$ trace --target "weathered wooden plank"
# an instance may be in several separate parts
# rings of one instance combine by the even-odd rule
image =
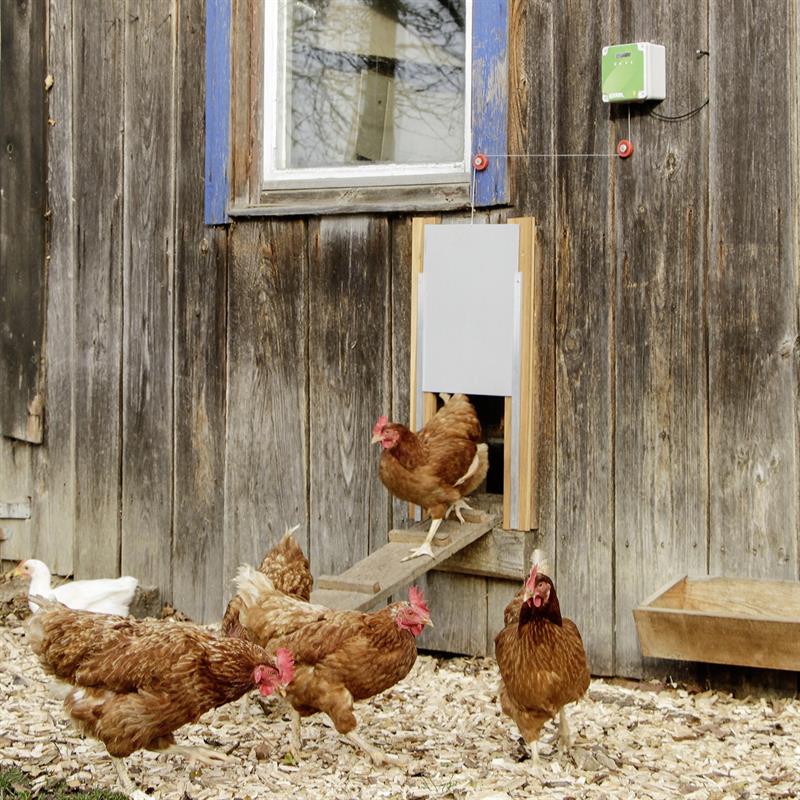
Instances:
[[[389,494],[378,478],[378,451],[370,446],[370,432],[378,415],[390,407],[389,260],[388,222],[384,217],[353,216],[309,222],[309,325],[310,451],[311,465],[311,561],[314,572],[338,573],[385,543],[389,516]]]
[[[425,599],[430,609],[434,627],[427,627],[417,640],[419,649],[476,655],[486,655],[491,652],[487,647],[487,578],[468,575],[444,574],[430,571],[421,585],[425,594]],[[398,593],[397,599],[405,599],[404,593]]]
[[[790,56],[797,48],[796,15],[784,0],[768,0],[755,7],[733,6],[715,0],[709,4],[709,48],[722,56],[709,60],[711,98],[739,97],[739,103],[712,102],[710,115],[709,210],[712,239],[709,246],[708,301],[710,320],[708,335],[710,526],[709,568],[713,573],[796,578],[798,573],[798,527],[800,523],[797,432],[798,376],[796,193],[792,178],[797,159],[796,74]],[[772,76],[757,92],[744,79],[738,65],[747,63],[749,73]],[[775,18],[795,20],[795,26],[769,24]]]
[[[537,228],[536,252],[540,259],[537,272],[537,327],[532,333],[538,341],[538,359],[533,377],[539,394],[539,413],[534,454],[537,464],[534,504],[540,546],[555,554],[557,529],[556,468],[559,450],[556,444],[556,370],[555,362],[556,230],[559,214],[556,198],[556,158],[511,158],[509,168],[512,201],[518,214],[535,217]],[[514,89],[509,94],[509,153],[552,155],[555,151],[556,102],[565,101],[556,97],[555,84],[558,79],[554,60],[556,51],[562,49],[555,43],[554,18],[561,11],[545,0],[511,3],[509,43],[509,80]]]
[[[412,329],[411,316],[412,268],[412,219],[407,217],[393,220],[390,225],[391,245],[391,360],[392,378],[390,419],[404,421],[408,419],[410,404],[410,376]],[[391,501],[391,526],[399,529],[409,525],[409,503],[392,496]]]
[[[496,529],[437,566],[437,571],[458,573],[513,580],[522,580],[529,571],[530,558],[533,548],[533,536],[529,533]]]
[[[229,209],[231,216],[267,216],[350,215],[356,213],[425,213],[453,211],[468,208],[470,204],[469,184],[465,182],[433,186],[391,186],[349,187],[342,189],[315,189],[271,190],[260,194],[260,205],[255,208],[248,208],[242,205]]]
[[[30,505],[33,514],[36,502],[34,471],[34,455],[39,449],[21,441],[0,436],[0,499],[9,504],[22,506]],[[37,544],[33,521],[29,518],[1,519],[0,524],[8,537],[2,546],[2,558],[7,559],[21,559],[31,557]]]
[[[559,239],[556,256],[556,425],[557,537],[555,581],[562,604],[575,610],[574,619],[585,638],[593,673],[613,674],[613,460],[613,317],[611,312],[615,282],[613,248],[608,236],[609,214],[607,189],[612,178],[607,158],[557,159],[556,174]],[[554,92],[559,112],[556,123],[555,150],[566,153],[606,153],[609,149],[607,126],[596,124],[606,113],[597,90],[599,63],[596,52],[584,46],[585,42],[612,40],[604,2],[562,7],[555,21],[556,48],[554,74],[567,77],[556,82]]]
[[[171,542],[173,487],[173,293],[175,249],[174,206],[174,49],[176,21],[172,4],[154,4],[144,0],[128,1],[125,11],[125,137],[123,269],[124,282],[123,345],[122,520],[121,572],[137,576],[144,584],[159,587],[163,601],[171,601]]]
[[[507,580],[487,580],[487,636],[486,651],[488,655],[494,655],[494,639],[504,627],[504,610],[522,585],[522,580],[513,581]]]
[[[499,521],[495,515],[486,515],[485,521],[461,524],[451,520],[445,521],[438,530],[450,537],[440,546],[434,545],[434,556],[417,558],[406,561],[401,561],[410,551],[406,542],[391,542],[376,550],[336,577],[339,585],[335,586],[330,582],[319,584],[320,591],[337,589],[348,593],[358,600],[358,609],[373,608],[384,602],[391,596],[490,531]],[[426,530],[431,523],[424,521],[416,525],[412,530]],[[311,595],[313,602],[324,602],[315,593]],[[378,591],[371,591],[375,583],[379,584]],[[439,584],[445,586],[446,577]]]
[[[231,205],[250,213],[253,205],[258,203],[262,181],[263,76],[264,26],[263,3],[253,3],[248,0],[225,0],[231,7],[230,27],[231,43],[230,76],[231,104],[230,113],[231,119],[229,172]]]
[[[4,520],[15,519],[30,519],[31,515],[31,505],[29,500],[20,502],[4,502],[0,501],[0,519]]]
[[[48,165],[47,169],[49,236],[47,276],[45,363],[46,448],[37,449],[34,455],[35,463],[36,485],[47,489],[34,495],[36,508],[32,552],[45,561],[55,574],[72,574],[74,566],[75,506],[75,450],[74,389],[78,370],[75,355],[75,244],[73,158],[74,74],[73,65],[73,15],[71,5],[51,1],[48,5],[48,70],[53,84],[47,92],[49,124],[47,134]]]
[[[203,228],[202,150],[197,143],[203,139],[203,83],[197,80],[196,53],[202,50],[204,28],[202,0],[190,0],[179,5],[177,53],[176,229],[175,322],[175,493],[172,547],[172,604],[196,621],[208,622],[218,619],[223,609],[224,460],[225,452],[226,345],[226,275],[227,231]]]
[[[264,221],[237,225],[231,232],[229,247],[228,330],[228,407],[225,476],[225,508],[224,571],[226,582],[231,579],[240,563],[259,564],[266,551],[280,539],[286,526],[301,525],[295,536],[305,553],[309,554],[307,490],[308,482],[308,456],[307,335],[308,323],[306,225],[301,221]],[[225,585],[226,596],[230,591],[230,583]]]
[[[696,145],[708,137],[708,115],[703,113],[680,124],[669,124],[641,114],[632,114],[630,137],[648,148],[637,161],[616,161],[615,206],[620,210],[615,219],[617,291],[616,312],[615,540],[616,674],[642,677],[642,664],[632,610],[667,577],[680,570],[702,575],[707,569],[707,451],[705,317],[706,200],[707,153]],[[697,59],[694,51],[706,48],[706,12],[692,0],[683,0],[666,8],[659,2],[626,2],[621,4],[622,41],[631,41],[646,19],[652,42],[669,41],[666,64],[670,82],[669,100],[658,107],[659,114],[675,115],[700,103],[707,95],[705,62]],[[612,109],[616,139],[628,137],[628,106]],[[693,25],[675,25],[676,19],[692,17]]]
[[[81,300],[74,306],[75,398],[75,523],[78,534],[75,538],[74,571],[77,578],[109,577],[119,574],[120,560],[121,420],[123,269],[123,218],[124,38],[125,3],[119,0],[98,5],[73,4],[73,38],[65,57],[74,72],[73,101],[73,160],[75,252],[75,297]],[[72,194],[64,200],[72,205]],[[53,222],[63,227],[64,219]]]
[[[342,591],[352,593],[359,593],[369,595],[377,594],[381,589],[380,581],[360,582],[344,580],[337,576],[321,575],[315,579],[315,586],[321,590],[329,590]]]
[[[40,374],[44,331],[44,303],[46,180],[46,119],[45,80],[46,6],[42,3],[7,3],[3,4],[0,46],[3,56],[0,62],[0,84],[4,89],[0,95],[0,249],[0,416],[0,434],[36,443],[42,442],[43,390]]]

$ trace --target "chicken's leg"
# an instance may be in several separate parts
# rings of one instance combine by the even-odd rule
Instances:
[[[563,707],[559,711],[559,745],[564,753],[572,747],[572,739],[567,716]]]
[[[358,748],[362,750],[368,754],[373,763],[377,766],[388,764],[404,765],[407,761],[402,756],[387,754],[368,742],[354,730],[345,734],[346,738]]]
[[[200,746],[191,746],[171,745],[163,750],[162,753],[173,754],[180,754],[192,760],[195,760],[208,765],[217,766],[232,761],[231,758],[217,750]]]
[[[431,543],[442,521],[441,517],[437,519],[433,519],[425,541],[420,547],[411,550],[409,555],[400,560],[404,562],[423,555],[433,557],[433,552],[431,547]]]
[[[296,762],[300,761],[302,757],[301,732],[301,718],[299,713],[293,707],[291,710],[291,734],[289,750]]]
[[[112,762],[117,772],[120,784],[125,794],[129,795],[134,800],[151,800],[145,792],[137,788],[135,783],[130,776],[123,759],[111,756]]]

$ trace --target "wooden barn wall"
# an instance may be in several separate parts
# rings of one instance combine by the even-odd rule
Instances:
[[[408,407],[411,223],[407,215],[349,215],[301,219],[257,219],[214,229],[203,226],[204,0],[95,0],[78,3],[48,0],[48,64],[49,240],[44,445],[0,439],[0,502],[32,498],[33,519],[0,522],[12,535],[0,552],[4,559],[36,554],[60,573],[87,577],[130,571],[196,620],[218,619],[237,564],[255,560],[292,524],[317,573],[340,571],[384,542],[388,528],[406,523],[406,504],[391,500],[377,478],[377,453],[368,446],[371,426],[381,412],[404,418]],[[606,0],[578,3],[512,0],[509,152],[546,155],[510,162],[513,207],[475,215],[479,225],[522,214],[538,218],[541,258],[539,542],[553,557],[562,608],[582,629],[595,674],[664,675],[677,665],[642,662],[630,608],[679,572],[798,578],[799,471],[797,199],[798,20],[790,0],[748,3]],[[434,572],[423,581],[438,624],[422,641],[429,648],[488,653],[513,583]],[[669,96],[660,113],[679,114],[709,99],[708,107],[683,122],[662,122],[638,107],[608,108],[598,94],[601,44],[640,40],[666,44]],[[626,162],[608,155],[622,136],[633,139],[637,151]],[[549,157],[558,154],[595,154],[593,158]]]

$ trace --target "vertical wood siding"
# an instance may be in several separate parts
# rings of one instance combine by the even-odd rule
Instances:
[[[238,563],[256,560],[293,523],[317,573],[338,572],[383,543],[389,526],[405,524],[406,504],[392,502],[377,478],[377,453],[368,446],[371,426],[381,412],[404,418],[408,405],[410,217],[381,215],[249,220],[213,230],[203,226],[204,80],[197,56],[205,46],[205,0],[157,3],[115,0],[97,5],[50,0],[49,67],[56,81],[49,99],[51,250],[49,262],[47,440],[39,449],[0,438],[0,485],[10,501],[32,496],[33,518],[14,522],[2,556],[40,555],[81,576],[133,571],[198,620],[217,620]],[[796,579],[798,575],[798,304],[796,156],[797,14],[789,0],[725,5],[601,0],[585,5],[515,0],[509,4],[509,150],[516,153],[609,153],[629,130],[628,109],[600,103],[599,44],[646,39],[667,44],[668,97],[658,110],[676,115],[710,98],[708,107],[684,123],[661,122],[641,107],[630,108],[631,159],[516,159],[508,166],[513,209],[477,215],[476,223],[529,214],[537,218],[541,251],[539,543],[553,556],[562,608],[582,628],[594,672],[636,676],[668,669],[640,659],[630,608],[683,570]],[[423,580],[438,621],[425,646],[488,653],[514,583],[436,573]],[[751,73],[774,77],[751,85]]]

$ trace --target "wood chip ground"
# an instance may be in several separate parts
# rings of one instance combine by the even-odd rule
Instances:
[[[498,672],[493,659],[441,659],[421,655],[410,675],[392,690],[357,707],[361,734],[383,749],[409,758],[408,767],[374,767],[316,716],[303,723],[304,761],[295,766],[287,756],[289,718],[281,701],[270,701],[264,712],[255,695],[205,715],[200,724],[186,726],[177,733],[178,743],[213,746],[231,755],[225,767],[197,766],[180,757],[138,752],[127,760],[132,777],[142,788],[165,800],[204,800],[208,798],[349,800],[445,798],[456,800],[515,800],[519,798],[593,798],[717,800],[758,800],[800,797],[800,702],[793,700],[737,699],[715,692],[697,694],[648,683],[644,689],[594,679],[586,698],[569,709],[575,744],[567,756],[556,749],[556,725],[548,723],[540,745],[541,763],[537,773],[520,745],[515,727],[499,711],[497,695]],[[22,625],[12,623],[0,629],[0,767],[19,766],[33,778],[35,788],[59,778],[71,786],[116,788],[116,774],[102,745],[79,736],[70,725],[59,701],[48,694],[46,678],[24,640]]]

